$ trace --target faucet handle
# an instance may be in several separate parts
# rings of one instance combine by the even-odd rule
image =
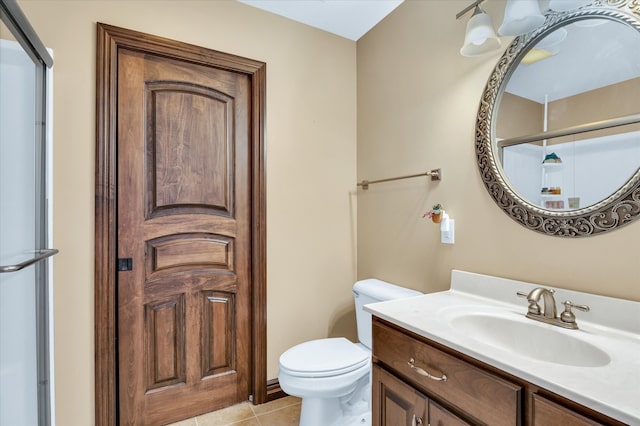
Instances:
[[[570,323],[575,323],[576,318],[571,309],[574,308],[580,310],[584,312],[588,312],[590,310],[589,306],[585,305],[577,305],[568,300],[563,302],[565,309],[561,314],[560,318],[563,322]]]
[[[574,308],[584,312],[586,312],[590,311],[590,307],[587,305],[577,305],[573,303],[570,301],[566,301],[562,303],[566,306],[564,307],[568,309]]]
[[[528,312],[535,315],[539,315],[541,312],[540,306],[538,305],[536,301],[529,298],[530,293],[526,293],[518,291],[516,294],[517,296],[522,297],[527,299],[529,304],[528,307]]]

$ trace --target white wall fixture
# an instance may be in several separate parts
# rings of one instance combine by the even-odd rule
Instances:
[[[460,51],[461,55],[468,57],[478,56],[495,51],[500,48],[501,42],[494,30],[491,18],[486,12],[481,9],[479,5],[484,0],[478,0],[455,16],[457,20],[474,7],[473,15],[467,24],[465,38],[463,46]]]
[[[507,0],[503,22],[498,31],[501,36],[516,36],[530,32],[542,25],[546,18],[541,14],[539,5],[537,0]]]
[[[455,240],[455,220],[449,217],[449,216],[446,212],[442,212],[442,220],[440,224],[441,239],[441,243],[448,244],[454,244]]]

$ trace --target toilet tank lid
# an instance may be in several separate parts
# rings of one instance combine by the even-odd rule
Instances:
[[[354,291],[359,294],[364,294],[381,301],[412,297],[416,296],[424,294],[418,291],[406,288],[377,279],[373,278],[357,281],[354,286]]]

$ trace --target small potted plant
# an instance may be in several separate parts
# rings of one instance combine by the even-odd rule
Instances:
[[[433,206],[431,210],[427,211],[423,216],[424,217],[432,218],[430,219],[435,223],[440,223],[442,219],[443,207],[438,203]]]

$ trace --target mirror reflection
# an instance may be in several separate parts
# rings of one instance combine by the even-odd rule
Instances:
[[[493,129],[495,148],[504,176],[515,193],[532,204],[551,211],[567,211],[581,209],[594,205],[612,195],[635,174],[640,166],[640,90],[640,31],[619,21],[594,17],[574,21],[548,33],[527,50],[508,79],[505,89],[499,97]],[[605,128],[585,132],[588,127]]]

